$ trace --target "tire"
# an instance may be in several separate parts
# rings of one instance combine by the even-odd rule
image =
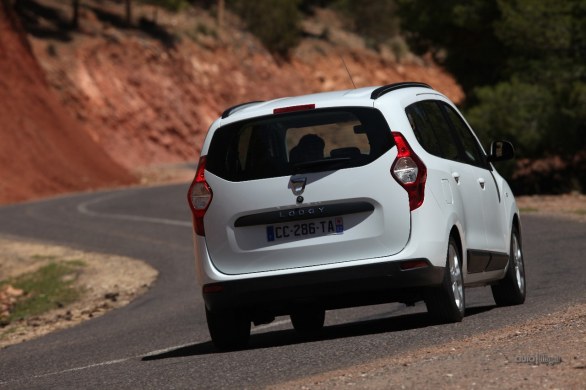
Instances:
[[[517,227],[513,227],[511,235],[511,244],[509,265],[504,279],[491,286],[494,300],[497,306],[509,306],[523,304],[526,297],[526,287],[525,270],[523,256],[521,237]]]
[[[319,335],[323,328],[325,317],[325,310],[317,307],[305,307],[307,308],[300,309],[290,314],[292,325],[296,331],[303,336],[312,337]]]
[[[213,344],[220,350],[233,350],[245,348],[248,344],[250,336],[251,322],[239,312],[230,310],[215,311],[211,311],[206,308],[206,315],[208,327]]]
[[[441,287],[433,290],[425,300],[428,311],[437,321],[444,323],[461,322],[465,313],[465,295],[463,282],[461,257],[459,247],[455,239],[451,236],[448,243],[448,248],[446,258],[446,267],[443,281]]]

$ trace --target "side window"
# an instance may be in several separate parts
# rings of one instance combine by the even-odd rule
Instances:
[[[439,105],[434,101],[429,100],[412,104],[406,108],[406,112],[417,139],[424,149],[428,152],[439,157],[453,160],[457,159],[458,153],[457,145],[454,141],[451,129]]]
[[[436,133],[429,123],[429,120],[424,108],[421,104],[414,104],[406,108],[406,113],[412,128],[417,139],[424,149],[431,154],[438,156],[442,156],[442,153]]]
[[[451,107],[445,103],[441,103],[442,106],[454,129],[460,144],[462,150],[458,155],[457,161],[478,166],[486,167],[486,166],[483,154],[477,141],[466,124],[457,112]]]

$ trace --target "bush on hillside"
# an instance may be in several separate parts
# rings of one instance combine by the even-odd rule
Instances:
[[[459,81],[467,93],[466,112],[471,124],[482,138],[508,138],[517,143],[521,157],[537,160],[559,157],[568,167],[564,172],[563,189],[559,180],[548,180],[549,186],[536,185],[540,191],[555,192],[571,189],[584,191],[583,179],[586,175],[582,157],[586,154],[586,40],[586,2],[582,0],[538,0],[473,0],[466,2],[451,0],[433,4],[425,0],[397,0],[401,6],[403,28],[409,30],[411,47],[423,52],[443,53],[443,57],[436,57]]]
[[[300,26],[301,14],[299,10],[299,0],[258,0],[254,1],[240,0],[233,0],[230,4],[233,9],[244,21],[250,32],[260,39],[261,41],[269,51],[281,57],[287,57],[290,49],[296,46],[300,40],[301,34]]]
[[[360,35],[364,37],[368,46],[372,47],[376,47],[381,44],[389,42],[399,34],[400,30],[400,21],[397,12],[397,6],[395,0],[379,0],[366,3],[350,0],[338,0],[334,3],[334,7],[342,13],[350,23],[351,29]]]

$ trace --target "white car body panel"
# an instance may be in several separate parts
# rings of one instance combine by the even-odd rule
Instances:
[[[223,273],[233,275],[313,266],[382,257],[396,254],[404,248],[410,236],[410,218],[406,193],[390,175],[390,166],[396,155],[396,147],[369,165],[337,171],[299,175],[308,179],[303,195],[305,200],[302,206],[325,207],[331,204],[356,201],[368,202],[375,207],[374,211],[343,216],[344,230],[343,234],[333,234],[309,238],[287,239],[271,242],[267,241],[266,225],[233,227],[237,217],[258,213],[299,208],[289,185],[290,176],[233,183],[222,179],[210,173],[205,176],[214,193],[214,198],[205,217],[206,242],[210,250],[210,257],[216,269]],[[335,194],[340,194],[333,203],[331,196]],[[309,221],[320,221],[318,217]],[[402,203],[403,207],[393,207]]]

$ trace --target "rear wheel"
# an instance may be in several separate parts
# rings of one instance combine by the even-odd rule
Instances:
[[[217,348],[223,350],[231,350],[243,348],[247,346],[250,335],[251,321],[238,312],[233,310],[215,310],[211,311],[206,308],[206,315],[208,326],[212,341]]]
[[[323,328],[325,317],[325,310],[318,307],[304,307],[306,308],[299,309],[290,314],[291,321],[295,330],[300,334],[304,336],[317,336]]]
[[[441,287],[432,291],[425,300],[428,311],[434,318],[441,322],[459,322],[463,319],[465,311],[465,297],[462,272],[461,259],[459,247],[455,239],[450,237],[447,254],[445,275]]]
[[[525,271],[520,233],[516,227],[513,227],[511,238],[511,244],[509,266],[506,273],[505,278],[500,281],[496,284],[491,286],[493,295],[495,302],[498,306],[503,306],[518,305],[524,303],[526,295]]]

